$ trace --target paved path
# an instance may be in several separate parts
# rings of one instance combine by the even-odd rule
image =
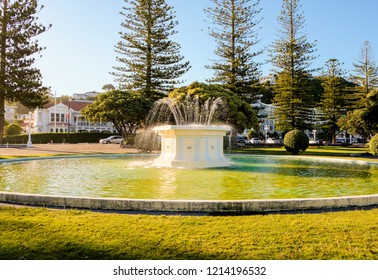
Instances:
[[[31,148],[27,148],[26,145],[14,145],[10,146],[2,145],[0,147],[0,156],[28,156],[39,155],[76,154],[88,154],[99,153],[97,154],[106,153],[119,153],[123,154],[128,153],[137,153],[139,152],[135,149],[120,148],[120,146],[116,144],[88,144],[33,144]]]

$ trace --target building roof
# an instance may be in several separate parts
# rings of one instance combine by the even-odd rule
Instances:
[[[82,110],[87,106],[93,103],[93,101],[81,100],[72,100],[71,102],[67,101],[61,102],[63,104],[68,107],[69,107],[73,110],[78,112]],[[55,104],[53,103],[49,103],[44,106],[44,109],[48,109],[55,106]]]

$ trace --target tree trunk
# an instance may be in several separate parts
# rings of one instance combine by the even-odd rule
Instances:
[[[0,144],[3,144],[4,127],[5,119],[5,96],[6,92],[5,87],[6,57],[6,53],[7,23],[7,10],[8,2],[9,1],[5,0],[3,2],[3,11],[4,13],[2,19],[2,24],[0,46]]]

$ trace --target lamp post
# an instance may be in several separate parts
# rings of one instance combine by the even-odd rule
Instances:
[[[265,134],[265,143],[266,143],[268,136],[268,134],[269,126],[267,125],[264,126]]]
[[[316,132],[318,132],[314,129],[313,131],[314,139],[313,138],[315,144],[316,140]]]
[[[69,99],[68,102],[68,114],[67,118],[68,122],[68,130],[67,141],[69,144],[70,130],[70,126],[71,116],[70,112],[71,106],[70,107],[71,103],[71,99]]]
[[[29,111],[29,118],[28,133],[28,137],[27,148],[31,148],[32,147],[31,132],[31,119],[32,113],[33,112]]]

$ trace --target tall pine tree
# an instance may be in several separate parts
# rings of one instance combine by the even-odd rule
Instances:
[[[376,115],[378,106],[377,103],[378,69],[374,56],[373,49],[369,41],[365,41],[361,49],[358,61],[353,64],[355,74],[350,79],[357,85],[354,89],[353,94],[350,94],[350,101],[353,105],[351,106],[353,111],[348,112],[346,116],[340,119],[339,125],[350,133],[363,135],[364,137],[369,138],[378,130],[378,119]]]
[[[182,62],[183,58],[180,54],[180,45],[169,38],[178,32],[175,29],[178,23],[175,19],[175,13],[172,7],[167,4],[164,0],[125,0],[126,5],[121,13],[125,18],[121,26],[127,30],[126,32],[120,32],[121,40],[115,47],[116,52],[120,55],[116,58],[120,65],[113,68],[117,71],[111,74],[115,75],[121,89],[141,90],[148,98],[159,98],[176,84],[180,83],[179,78],[190,69],[189,62]]]
[[[342,64],[336,59],[329,59],[325,65],[325,71],[322,78],[322,84],[324,91],[320,104],[320,108],[323,113],[323,127],[331,130],[332,143],[335,143],[336,137],[336,132],[338,129],[337,121],[346,113],[345,111],[348,104],[347,93],[348,83],[343,76],[347,73],[342,68]]]
[[[352,81],[358,85],[354,98],[356,103],[355,104],[355,108],[361,108],[364,106],[367,95],[371,92],[371,90],[378,86],[378,67],[376,66],[376,62],[374,58],[374,52],[372,47],[369,41],[365,41],[361,49],[359,57],[357,63],[353,63],[354,71],[355,75],[352,76]]]
[[[39,106],[45,101],[45,94],[47,89],[43,87],[41,81],[42,77],[39,69],[33,67],[36,57],[44,48],[40,47],[34,38],[47,30],[48,28],[38,23],[36,15],[43,6],[39,8],[38,4],[38,0],[1,0],[0,3],[0,144],[3,140],[5,100],[12,102],[19,102],[27,107],[32,108]]]
[[[305,129],[311,127],[311,108],[313,105],[313,94],[311,91],[311,72],[314,70],[309,70],[312,61],[316,58],[313,54],[315,50],[315,43],[309,43],[306,35],[303,31],[305,19],[301,7],[299,0],[283,0],[282,3],[281,15],[277,18],[281,26],[279,38],[271,45],[271,62],[277,69],[277,82],[275,88],[276,94],[274,100],[274,104],[278,107],[275,112],[276,116],[276,124],[277,128],[285,132],[294,129]]]
[[[252,102],[251,90],[250,86],[256,83],[260,74],[260,64],[255,61],[256,56],[262,53],[262,50],[256,50],[255,47],[259,43],[258,34],[260,20],[258,16],[261,10],[259,7],[260,0],[250,1],[252,0],[212,0],[215,6],[205,9],[205,12],[210,19],[212,25],[209,29],[209,35],[215,39],[217,45],[214,53],[220,58],[213,61],[212,65],[207,66],[208,69],[214,70],[214,77],[208,81],[224,84],[231,90],[238,94],[248,101]]]

